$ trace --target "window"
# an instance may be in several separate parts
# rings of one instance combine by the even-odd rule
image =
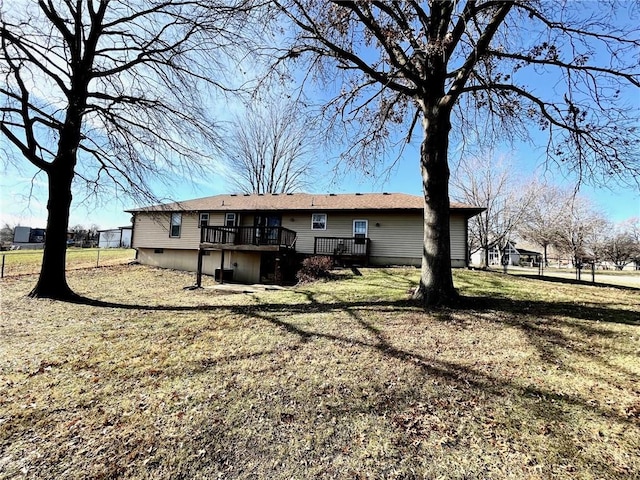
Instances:
[[[225,226],[230,227],[236,226],[236,214],[234,213],[226,213],[225,216]]]
[[[199,220],[199,226],[200,228],[205,227],[209,225],[209,213],[200,213]]]
[[[353,220],[353,233],[355,240],[354,244],[365,244],[365,239],[367,235],[368,227],[368,220]]]
[[[359,237],[357,236],[366,237],[368,228],[368,221],[366,220],[354,220],[353,223],[353,231],[354,237]]]
[[[180,213],[171,213],[170,230],[170,237],[180,237],[181,230],[181,226],[182,214]]]
[[[326,214],[312,214],[311,230],[326,230],[327,218]]]

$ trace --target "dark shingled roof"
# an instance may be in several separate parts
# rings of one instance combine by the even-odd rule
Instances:
[[[292,194],[229,194],[219,195],[127,210],[132,213],[141,212],[169,212],[173,211],[190,212],[217,211],[232,211],[236,212],[247,211],[330,211],[353,210],[423,210],[423,197],[399,193],[312,194],[300,193]],[[470,216],[480,213],[485,208],[452,202],[449,207],[453,210],[462,211]]]

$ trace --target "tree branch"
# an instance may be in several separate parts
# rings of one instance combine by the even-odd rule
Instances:
[[[473,71],[474,67],[482,56],[486,54],[493,37],[509,12],[513,5],[512,1],[507,1],[501,3],[480,36],[473,50],[467,57],[462,66],[458,71],[447,93],[443,99],[442,104],[450,108],[462,92],[464,87]]]

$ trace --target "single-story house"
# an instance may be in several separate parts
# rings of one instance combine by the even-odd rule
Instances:
[[[99,236],[98,243],[99,248],[131,248],[132,230],[132,226],[125,226],[111,229],[99,230],[98,232]]]
[[[212,275],[218,278],[250,283],[261,282],[279,282],[291,276],[288,266],[301,256],[330,255],[338,261],[370,265],[420,265],[423,251],[423,197],[400,193],[325,194],[294,193],[290,194],[228,194],[128,210],[133,216],[133,234],[132,245],[137,251],[137,260],[144,264],[195,272]],[[468,267],[468,219],[481,212],[483,208],[451,202],[450,211],[451,253],[452,267]]]
[[[513,266],[523,265],[536,266],[541,262],[542,253],[521,248],[517,248],[514,242],[509,241],[504,249],[501,249],[496,245],[489,248],[488,263],[489,266],[497,266],[502,265],[503,255],[508,256],[508,265]],[[484,254],[484,250],[480,249],[471,255],[471,263],[474,265],[482,265]]]

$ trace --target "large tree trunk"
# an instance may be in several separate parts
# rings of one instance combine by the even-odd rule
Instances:
[[[448,151],[448,137],[450,126],[448,115],[441,112],[437,115],[426,114],[423,123],[425,135],[421,148],[421,171],[423,184],[424,202],[424,241],[420,284],[414,294],[414,298],[421,300],[424,306],[443,305],[452,304],[459,296],[454,288],[451,269],[449,197],[448,192],[449,180]]]
[[[48,175],[49,187],[48,213],[43,260],[40,274],[37,284],[30,293],[31,297],[60,299],[62,300],[74,298],[76,296],[66,282],[66,265],[67,233],[72,196],[71,187],[73,176],[73,169],[63,168],[52,168]],[[75,163],[75,162],[67,160],[66,165]]]
[[[28,296],[66,300],[77,297],[68,285],[66,278],[66,259],[67,235],[72,197],[72,186],[77,160],[77,152],[81,139],[81,129],[87,96],[91,59],[89,55],[73,80],[69,97],[76,100],[70,104],[66,112],[64,124],[60,132],[57,155],[46,170],[48,177],[48,213],[43,260],[39,280]]]

